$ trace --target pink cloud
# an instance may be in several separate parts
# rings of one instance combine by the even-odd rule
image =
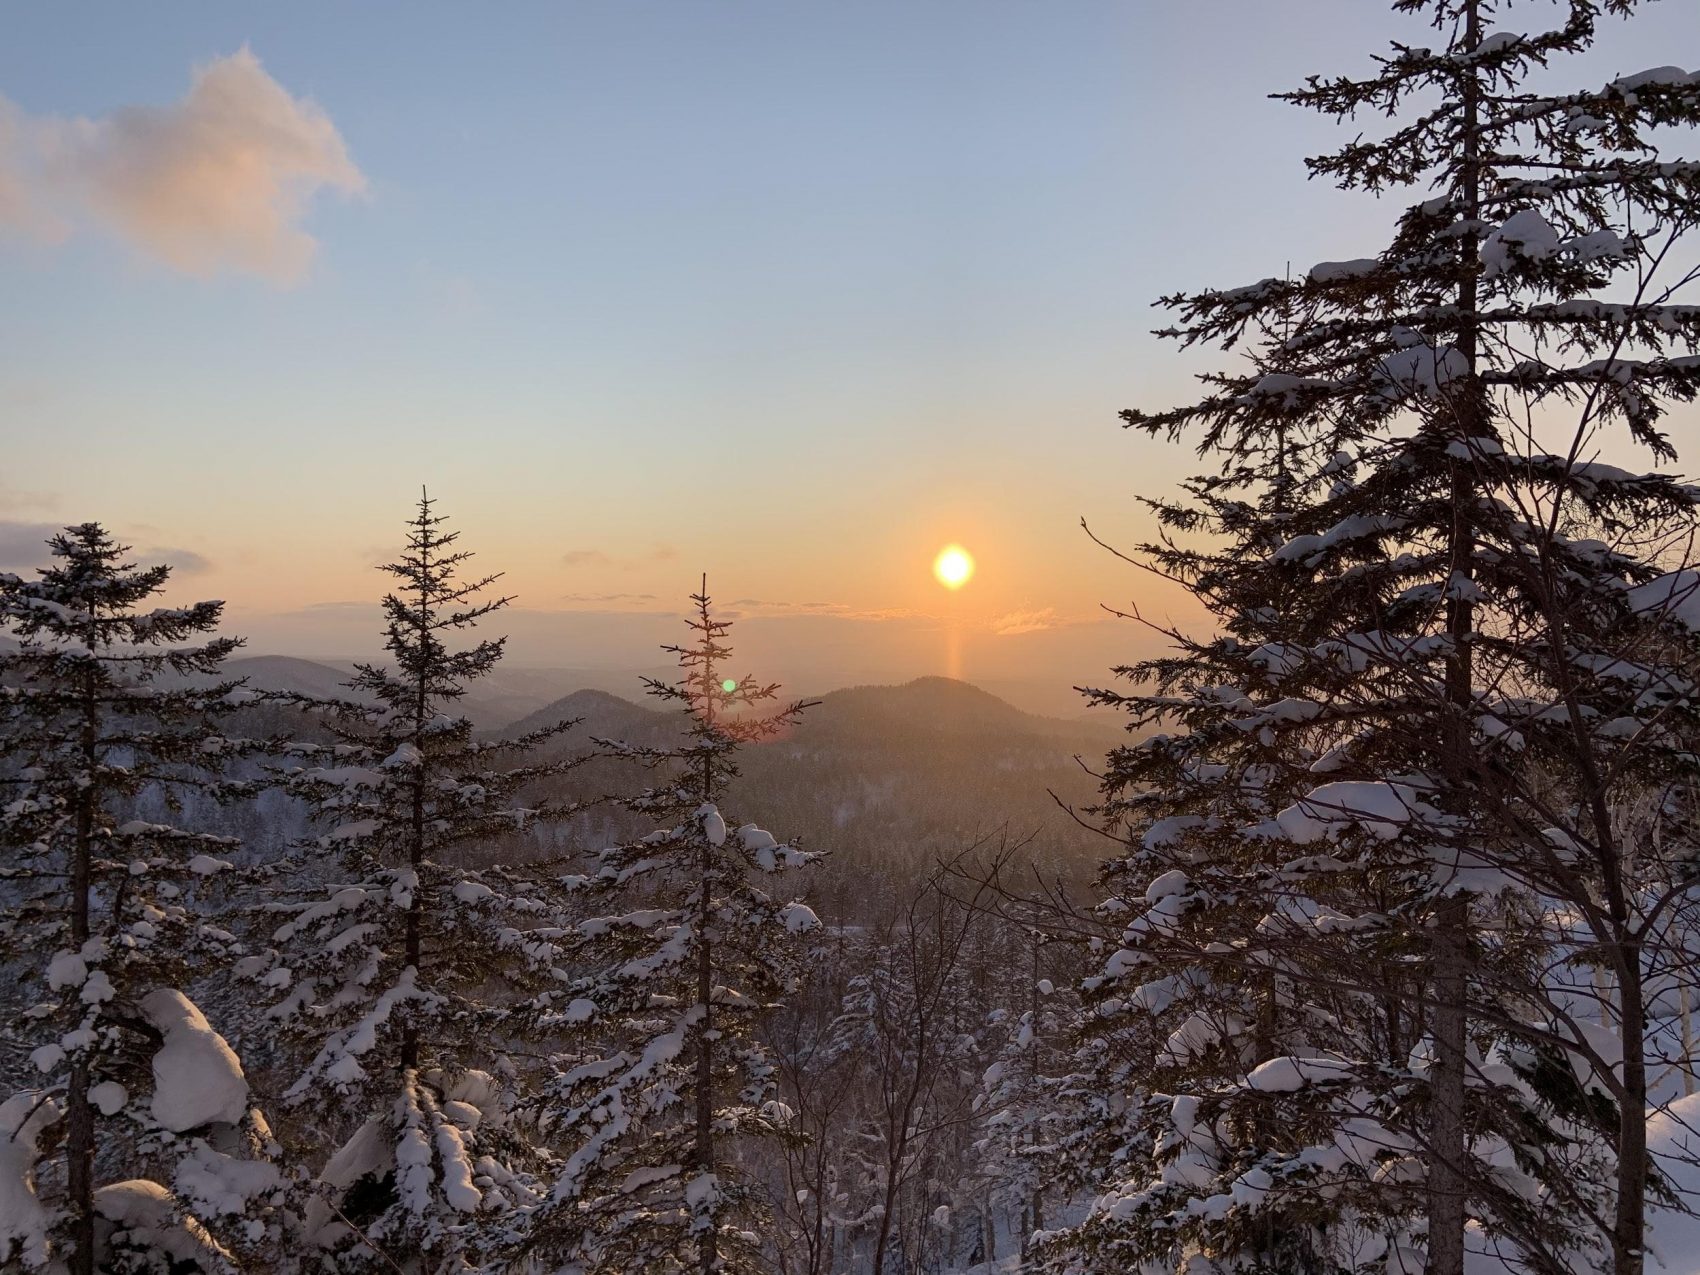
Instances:
[[[0,101],[0,226],[44,241],[65,236],[73,225],[101,224],[144,256],[183,273],[205,278],[224,271],[252,274],[286,286],[302,279],[318,246],[300,224],[313,197],[325,188],[356,195],[366,187],[333,121],[315,103],[293,96],[268,74],[247,47],[196,69],[188,94],[169,106],[125,106],[95,120],[31,117]]]

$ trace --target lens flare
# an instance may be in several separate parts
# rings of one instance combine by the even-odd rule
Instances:
[[[726,679],[721,682],[721,688],[725,693],[730,694],[736,691],[739,683],[734,679]]]
[[[943,586],[952,590],[959,589],[971,579],[975,570],[974,558],[960,545],[952,544],[940,551],[933,564],[934,575]]]

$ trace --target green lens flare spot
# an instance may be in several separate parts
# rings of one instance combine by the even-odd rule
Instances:
[[[721,682],[721,688],[724,692],[729,694],[735,692],[739,683],[734,679],[726,679]]]

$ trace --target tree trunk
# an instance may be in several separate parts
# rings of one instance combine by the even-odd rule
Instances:
[[[425,778],[422,748],[414,782],[412,805],[412,830],[409,861],[415,876],[405,927],[405,963],[414,969],[417,979],[422,959],[423,890],[419,875],[424,857],[425,829]],[[419,1067],[419,1036],[417,1026],[410,1015],[403,1031],[399,1067],[404,1073]]]
[[[1439,907],[1434,942],[1433,1056],[1430,1067],[1430,1117],[1428,1161],[1428,1275],[1463,1275],[1467,1195],[1465,1101],[1466,1092],[1468,900],[1451,897]],[[1454,645],[1446,663],[1445,769],[1454,791],[1461,791],[1471,770],[1468,713],[1473,700],[1472,632],[1474,620],[1472,602],[1457,593],[1456,584],[1473,578],[1475,482],[1467,461],[1456,457],[1450,461],[1453,520],[1450,534],[1447,629]],[[1473,438],[1486,428],[1486,405],[1477,375],[1478,336],[1474,323],[1478,307],[1479,235],[1470,232],[1461,237],[1458,307],[1462,320],[1457,346],[1470,372],[1452,424],[1456,433]],[[1473,73],[1463,78],[1463,216],[1472,223],[1480,219],[1479,85]],[[1475,48],[1482,40],[1480,0],[1470,0],[1465,13],[1464,47]]]
[[[1649,1165],[1646,1137],[1646,1109],[1647,1085],[1644,1052],[1645,1021],[1639,945],[1632,940],[1620,945],[1622,971],[1620,975],[1620,1027],[1623,1057],[1618,1146],[1618,1186],[1613,1235],[1614,1275],[1643,1275],[1644,1261],[1645,1196]]]
[[[422,663],[418,670],[414,692],[413,744],[418,754],[413,777],[410,837],[408,848],[409,864],[415,876],[405,927],[405,963],[414,969],[416,979],[421,973],[423,900],[419,875],[425,855],[426,795],[425,730],[430,699],[428,670]],[[430,649],[432,602],[428,583],[431,563],[431,542],[427,505],[422,504],[420,516],[420,572],[418,588],[418,643],[422,654]],[[416,1022],[409,1011],[402,1035],[399,1068],[404,1074],[419,1067],[419,1036]]]
[[[705,838],[698,914],[699,944],[697,979],[697,998],[701,1011],[701,1025],[698,1034],[695,1159],[700,1172],[712,1174],[715,1168],[713,1141],[713,1089],[712,948],[708,929],[710,917],[712,860],[713,848]],[[711,1275],[717,1264],[717,1224],[713,1224],[700,1240],[701,1268],[703,1275]]]
[[[1467,1190],[1464,1169],[1465,1134],[1466,988],[1464,943],[1467,921],[1467,901],[1450,899],[1441,910],[1435,938],[1433,1035],[1434,1053],[1430,1067],[1431,1096],[1428,1161],[1429,1219],[1427,1275],[1462,1275]]]
[[[95,1235],[93,1202],[93,1166],[95,1146],[94,1112],[89,1098],[90,1076],[87,1051],[80,1051],[72,1065],[67,1094],[67,1125],[66,1138],[68,1209],[71,1220],[72,1250],[69,1275],[95,1275]],[[71,947],[79,953],[91,935],[92,844],[97,786],[93,783],[98,760],[98,718],[92,672],[85,680],[80,748],[89,783],[78,797],[71,867]],[[91,622],[89,645],[92,652],[95,639]]]

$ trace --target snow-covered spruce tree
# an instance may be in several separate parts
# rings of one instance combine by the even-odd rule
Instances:
[[[300,902],[268,905],[274,948],[245,962],[242,972],[278,992],[270,1014],[297,1049],[293,1077],[282,1095],[299,1129],[339,1146],[320,1171],[299,1244],[333,1269],[458,1270],[481,1239],[480,1224],[521,1204],[526,1196],[524,1174],[538,1162],[512,1116],[515,1081],[506,1053],[526,1039],[534,1016],[529,999],[563,978],[544,930],[555,914],[524,885],[525,866],[500,863],[528,827],[579,809],[530,798],[532,787],[579,764],[579,757],[539,762],[527,754],[574,723],[565,721],[507,741],[482,740],[455,709],[468,683],[487,674],[502,656],[504,638],[455,648],[453,638],[507,604],[506,597],[480,597],[498,577],[462,578],[469,556],[422,495],[400,559],[381,568],[400,583],[382,600],[392,668],[360,664],[349,686],[355,697],[326,716],[334,743],[296,746],[284,778],[327,829],[290,865],[322,881]]]
[[[750,823],[730,829],[720,807],[737,774],[737,750],[780,733],[809,705],[800,702],[763,716],[755,709],[776,697],[778,687],[727,675],[729,622],[714,618],[705,584],[692,601],[691,644],[664,648],[678,659],[678,682],[646,679],[649,691],[688,714],[688,735],[675,747],[661,748],[600,741],[609,753],[666,770],[666,778],[626,803],[661,826],[644,837],[601,851],[592,873],[565,881],[598,915],[578,922],[571,960],[584,971],[552,1022],[573,1041],[546,1087],[544,1117],[551,1134],[570,1149],[546,1203],[533,1212],[515,1252],[548,1268],[594,1271],[759,1271],[758,1196],[742,1179],[737,1162],[763,1139],[791,1136],[787,1110],[772,1098],[775,1068],[755,1035],[756,1025],[795,984],[800,935],[819,924],[806,904],[772,898],[759,882],[815,857]]]
[[[1182,317],[1169,337],[1250,349],[1245,370],[1208,377],[1209,396],[1173,412],[1124,414],[1130,426],[1196,441],[1220,466],[1190,485],[1190,500],[1153,505],[1167,533],[1149,560],[1210,604],[1222,631],[1206,639],[1174,634],[1174,654],[1118,671],[1149,690],[1098,695],[1167,732],[1111,754],[1103,814],[1134,840],[1107,906],[1127,914],[1125,942],[1095,982],[1095,1019],[1121,1060],[1146,1058],[1151,1095],[1114,1114],[1130,1164],[1064,1246],[1097,1263],[1209,1255],[1218,1267],[1334,1270],[1375,1263],[1456,1275],[1469,1233],[1507,1245],[1535,1269],[1564,1269],[1571,1258],[1640,1271],[1646,1177],[1642,967],[1652,928],[1637,924],[1635,857],[1611,828],[1615,800],[1685,778],[1692,763],[1691,647],[1667,598],[1687,579],[1646,547],[1652,526],[1692,527],[1696,488],[1596,463],[1602,446],[1672,458],[1659,416],[1700,389],[1700,310],[1678,302],[1692,275],[1663,268],[1700,207],[1700,165],[1659,155],[1654,129],[1700,122],[1700,80],[1667,67],[1576,91],[1531,91],[1527,80],[1591,46],[1599,20],[1633,15],[1633,0],[1504,6],[1485,0],[1403,0],[1392,7],[1429,20],[1440,48],[1397,44],[1366,79],[1314,79],[1287,99],[1337,117],[1388,116],[1392,129],[1309,163],[1345,188],[1416,193],[1378,257],[1319,264],[1300,278],[1165,299]],[[1538,1004],[1542,963],[1564,952],[1551,917],[1579,909],[1592,953],[1610,970],[1624,1065],[1600,1058],[1559,1003]],[[1611,1091],[1604,1141],[1589,1141],[1579,1069]],[[1491,31],[1499,11],[1551,27]],[[1173,535],[1213,532],[1213,544],[1189,549]]]
[[[141,794],[196,792],[230,800],[247,790],[220,777],[223,763],[248,747],[219,733],[218,719],[235,705],[237,684],[217,677],[238,639],[214,636],[223,604],[144,608],[168,584],[169,567],[138,568],[98,523],[68,527],[47,542],[54,562],[31,579],[0,575],[0,622],[18,645],[0,653],[0,801],[0,957],[9,991],[0,1039],[8,1078],[30,1087],[4,1097],[0,1161],[0,1265],[90,1272],[146,1267],[192,1229],[201,1270],[228,1270],[277,1231],[270,1213],[280,1174],[261,1154],[269,1140],[236,1057],[179,988],[207,967],[227,966],[236,949],[234,937],[206,913],[199,895],[207,877],[228,869],[229,840],[128,816]],[[123,1205],[144,1196],[159,1243],[123,1224]]]
[[[993,1228],[1000,1212],[1011,1214],[1022,1257],[1027,1257],[1032,1235],[1044,1229],[1048,1191],[1051,1204],[1066,1204],[1067,1166],[1058,1152],[1058,1142],[1067,1135],[1069,1108],[1062,1096],[1067,1077],[1058,1074],[1061,1058],[1056,1047],[1067,1019],[1051,981],[1040,976],[1041,931],[1036,926],[1027,930],[1029,965],[1025,1003],[1017,1009],[1004,1007],[992,1015],[1003,1039],[996,1060],[981,1076],[982,1093],[974,1101],[981,1125],[975,1147],[978,1174],[987,1194]]]

